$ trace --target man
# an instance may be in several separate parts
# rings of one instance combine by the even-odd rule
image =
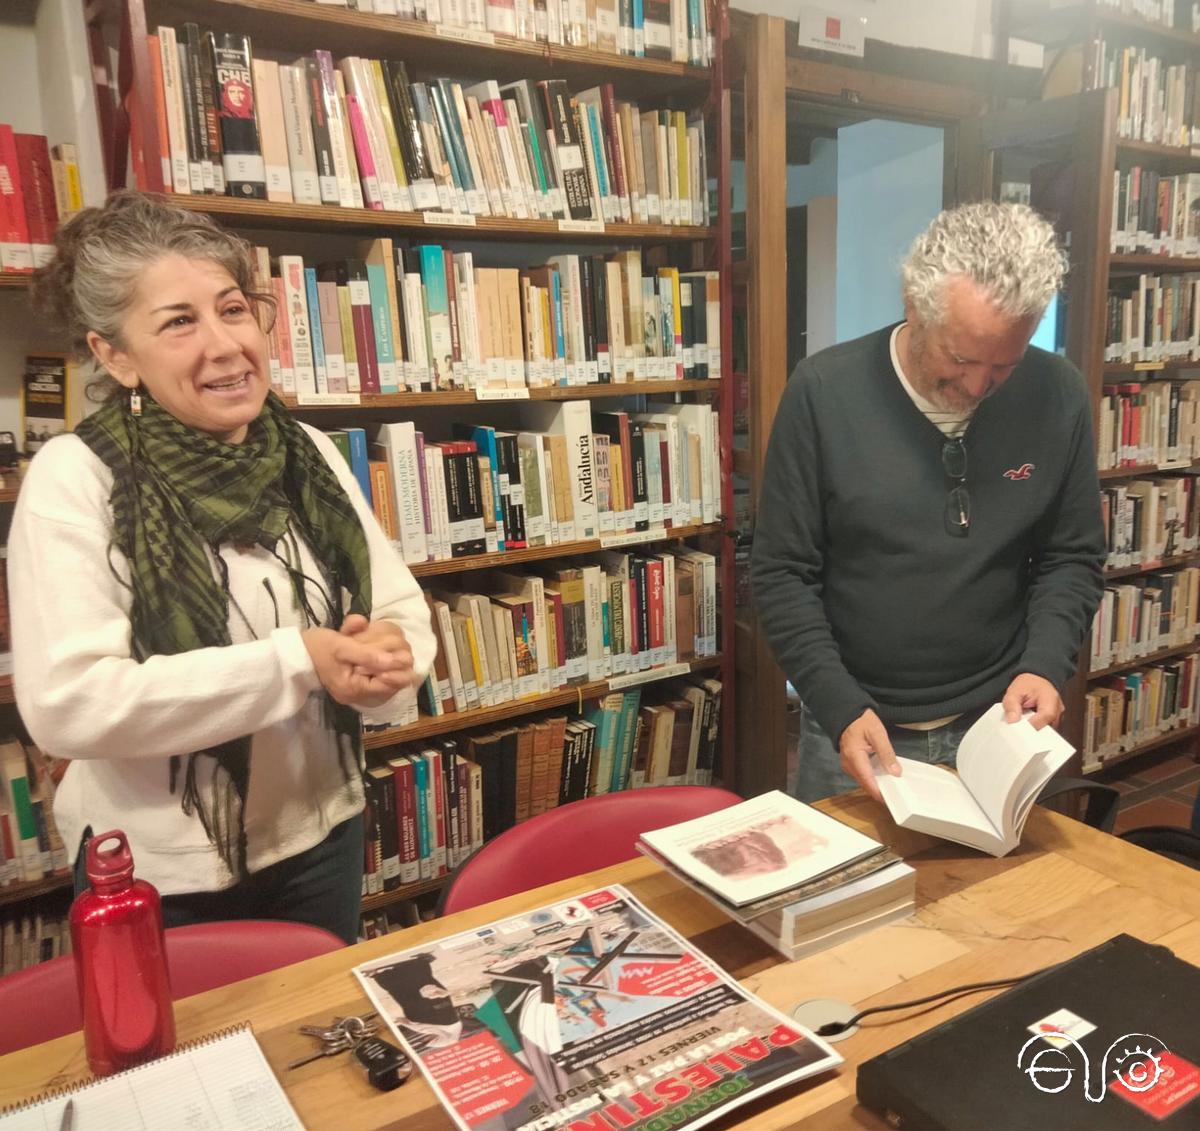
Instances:
[[[1052,227],[1028,207],[985,203],[943,211],[914,243],[902,268],[905,321],[821,352],[799,363],[780,402],[767,455],[754,542],[752,575],[760,620],[777,658],[805,705],[797,796],[810,801],[861,785],[878,799],[870,757],[897,775],[896,755],[951,764],[964,731],[992,703],[1002,700],[1010,722],[1031,710],[1033,726],[1056,725],[1063,710],[1060,689],[1076,666],[1077,652],[1102,593],[1103,537],[1089,400],[1083,379],[1071,363],[1028,344],[1064,274]]]

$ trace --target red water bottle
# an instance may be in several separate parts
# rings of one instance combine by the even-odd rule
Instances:
[[[124,832],[116,830],[91,838],[86,845],[86,870],[92,889],[78,896],[70,908],[70,924],[88,1062],[95,1075],[108,1075],[168,1053],[176,1043],[159,893],[149,882],[133,879],[134,862]]]

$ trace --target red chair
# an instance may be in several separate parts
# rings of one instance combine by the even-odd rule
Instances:
[[[737,795],[724,789],[705,786],[661,786],[606,794],[561,806],[529,819],[501,833],[463,863],[452,876],[439,901],[439,914],[449,914],[583,873],[599,869],[636,857],[635,845],[641,833],[718,811],[743,800]]]
[[[168,929],[165,933],[172,997],[176,1000],[339,949],[344,945],[338,937],[316,926],[282,921],[239,920],[196,924]],[[0,1055],[79,1030],[83,1025],[72,956],[62,956],[0,978]]]

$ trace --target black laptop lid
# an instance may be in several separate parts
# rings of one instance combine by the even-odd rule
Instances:
[[[1169,950],[1122,934],[861,1065],[857,1073],[858,1102],[888,1119],[891,1126],[918,1131],[1023,1131],[1039,1127],[1061,1131],[1098,1131],[1159,1127],[1174,1131],[1200,1127],[1200,969],[1179,959]]]

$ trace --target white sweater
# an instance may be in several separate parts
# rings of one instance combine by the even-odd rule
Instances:
[[[54,815],[73,860],[85,825],[98,834],[117,827],[127,832],[138,873],[165,894],[220,890],[234,881],[196,817],[181,811],[182,769],[174,793],[169,790],[169,760],[243,735],[252,734],[250,783],[244,811],[250,871],[257,871],[313,847],[364,806],[358,771],[344,774],[334,735],[321,724],[322,688],[301,637],[303,623],[285,567],[263,548],[222,547],[231,596],[247,620],[230,607],[230,645],[137,661],[131,657],[130,594],[112,572],[128,580],[128,561],[116,550],[109,554],[111,473],[81,439],[67,434],[48,443],[33,460],[20,492],[7,547],[17,704],[31,736],[48,754],[72,760],[57,791]],[[374,618],[395,621],[407,635],[418,675],[425,675],[437,647],[421,591],[405,564],[388,543],[343,458],[325,435],[305,427],[353,502],[366,533],[370,557]],[[196,779],[203,798],[208,798],[215,759],[201,758]],[[301,544],[303,570],[309,577],[322,577],[307,546]],[[326,605],[310,585],[310,606],[321,611]]]

